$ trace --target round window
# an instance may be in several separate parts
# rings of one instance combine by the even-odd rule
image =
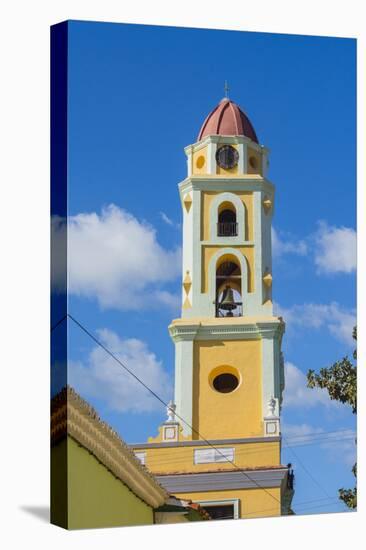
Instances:
[[[251,167],[251,168],[256,169],[258,165],[257,159],[253,156],[252,155],[249,159],[249,163]]]
[[[205,163],[205,157],[202,155],[201,155],[197,158],[196,163],[196,167],[199,169],[203,168],[203,167]]]
[[[239,154],[235,148],[230,145],[224,145],[217,150],[216,155],[216,161],[221,168],[228,169],[234,168],[238,164]]]
[[[221,393],[229,393],[235,390],[239,383],[238,379],[234,374],[230,373],[222,373],[214,378],[212,383],[215,390]]]

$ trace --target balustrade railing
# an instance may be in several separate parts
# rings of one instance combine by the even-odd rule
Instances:
[[[227,237],[236,236],[238,235],[238,223],[236,222],[218,222],[217,225],[217,235],[219,236],[223,236]]]

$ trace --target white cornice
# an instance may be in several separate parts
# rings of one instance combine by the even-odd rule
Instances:
[[[239,242],[229,237],[215,237],[217,238],[207,241],[201,241],[201,245],[214,246],[220,246],[224,245],[232,247],[254,247],[255,243],[252,241],[246,241],[244,240]]]
[[[244,318],[235,318],[233,323],[233,318],[219,318],[211,319],[211,322],[203,319],[195,321],[191,319],[174,321],[169,327],[169,332],[174,342],[184,340],[215,340],[222,339],[235,340],[248,339],[271,338],[281,338],[285,328],[284,322],[278,318],[274,318],[271,320],[247,320]]]
[[[206,146],[207,144],[212,143],[218,144],[222,143],[229,144],[246,144],[250,145],[253,149],[259,152],[263,152],[268,155],[270,153],[270,149],[266,147],[255,142],[246,136],[232,136],[218,135],[214,134],[206,136],[201,140],[185,147],[184,150],[187,156],[193,152],[193,151],[197,151]]]
[[[269,180],[258,175],[243,175],[239,177],[214,176],[194,176],[188,177],[178,185],[181,196],[185,193],[192,190],[223,191],[231,190],[229,191],[250,191],[263,190],[272,195],[274,193],[275,187]]]
[[[177,494],[191,492],[206,492],[215,489],[216,491],[225,490],[245,489],[266,488],[282,488],[288,475],[288,468],[284,467],[277,467],[279,468],[251,470],[238,469],[237,471],[216,471],[200,473],[170,474],[157,474],[160,483],[167,488],[170,493]]]
[[[174,442],[141,443],[130,444],[131,449],[146,450],[153,448],[172,448],[189,447],[214,446],[243,445],[257,443],[263,444],[268,443],[281,442],[281,436],[256,436],[258,437],[236,438],[207,440],[186,440]]]

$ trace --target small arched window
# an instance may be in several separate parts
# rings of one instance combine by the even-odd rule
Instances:
[[[242,315],[241,282],[241,271],[240,267],[234,258],[230,257],[224,257],[217,267],[216,272],[216,317],[227,316],[229,317]]]
[[[223,237],[232,237],[238,235],[238,226],[237,222],[236,209],[232,203],[225,202],[220,206],[218,214],[217,235]]]

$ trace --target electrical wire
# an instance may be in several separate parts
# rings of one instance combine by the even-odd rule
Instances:
[[[168,404],[136,375],[105,346],[87,329],[68,312],[68,317],[80,328],[99,346],[109,355],[135,379],[166,407],[170,409]],[[218,448],[213,445],[205,438],[183,418],[179,414],[175,413],[175,416],[193,431],[197,434],[200,439],[222,456],[229,462],[251,482],[259,488],[266,492],[274,500],[281,505],[281,501],[264,487],[260,485],[257,481],[249,476],[244,470],[239,468],[233,461],[227,460],[227,458]]]
[[[325,489],[320,483],[311,473],[305,466],[301,460],[298,455],[292,448],[289,444],[288,447],[295,457],[297,461],[306,473],[310,478],[321,490],[328,498],[331,498],[328,493]],[[283,441],[286,441],[285,437]]]
[[[309,433],[302,436],[293,436],[288,439],[282,436],[287,445],[282,448],[288,448],[293,454],[299,464],[316,485],[319,487],[326,496],[328,500],[333,500],[339,497],[330,497],[328,493],[324,488],[308,470],[295,452],[292,447],[303,446],[312,441],[321,443],[324,442],[329,443],[332,441],[339,441],[339,439],[349,439],[354,438],[354,434],[340,438],[324,438],[324,435],[349,432],[351,430],[337,430],[332,432],[322,432],[318,433],[314,432],[311,438]],[[68,317],[99,346],[109,355],[127,372],[164,406],[170,408],[168,404],[121,361],[82,324],[68,313],[63,317],[51,328],[51,333]],[[201,441],[203,441],[225,459],[224,462],[232,464],[236,470],[240,472],[250,481],[265,492],[279,504],[281,505],[280,499],[278,499],[264,487],[260,485],[257,481],[251,478],[245,471],[232,461],[225,456],[217,447],[204,437],[192,426],[187,421],[174,411],[176,417],[197,434]],[[290,445],[288,440],[303,439],[298,444]],[[253,512],[251,514],[256,514],[264,512],[265,510]],[[259,452],[252,449],[246,454]],[[328,506],[330,503],[311,507]],[[313,503],[319,501],[324,499],[316,499]],[[273,510],[277,511],[277,509],[269,509],[268,511]],[[297,506],[302,505],[298,502]]]

